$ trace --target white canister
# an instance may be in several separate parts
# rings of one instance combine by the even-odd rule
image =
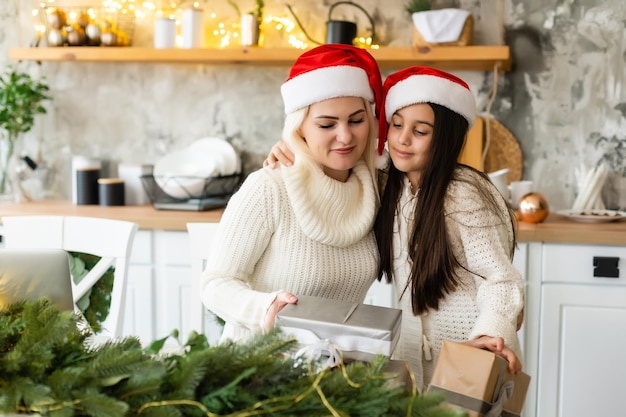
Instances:
[[[176,22],[174,19],[162,17],[155,19],[154,32],[154,48],[160,49],[163,48],[174,48],[176,45]]]
[[[181,31],[182,29],[182,48],[199,48],[203,46],[203,12],[201,9],[193,8],[188,8],[183,11],[182,16]]]
[[[153,170],[153,165],[147,164],[120,163],[118,166],[118,177],[124,181],[125,195],[125,205],[145,205],[150,203],[148,196],[143,186],[141,176],[152,174]]]

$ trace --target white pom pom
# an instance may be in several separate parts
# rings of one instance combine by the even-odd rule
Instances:
[[[389,160],[389,154],[386,148],[385,148],[382,155],[377,154],[376,152],[375,161],[375,167],[380,170],[384,169],[388,166]]]

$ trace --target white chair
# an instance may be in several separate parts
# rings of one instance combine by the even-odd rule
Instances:
[[[128,274],[128,262],[135,234],[138,228],[136,223],[127,221],[90,217],[66,216],[4,216],[2,219],[5,244],[6,248],[57,248],[69,251],[86,253],[100,257],[99,261],[78,284],[72,283],[72,292],[75,305],[112,265],[114,268],[114,281],[111,296],[111,303],[108,316],[102,325],[103,332],[112,337],[123,337],[123,323]]]
[[[216,343],[221,335],[222,329],[220,325],[215,321],[215,316],[202,304],[201,295],[201,277],[208,258],[217,228],[219,223],[211,222],[191,222],[186,224],[189,237],[191,260],[192,286],[192,299],[190,305],[190,310],[191,329],[205,334],[210,343]]]

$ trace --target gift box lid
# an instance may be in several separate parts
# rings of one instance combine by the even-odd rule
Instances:
[[[277,316],[277,324],[286,329],[296,328],[310,330],[318,339],[328,339],[335,341],[342,337],[353,337],[355,341],[369,339],[388,342],[384,351],[373,351],[369,348],[363,351],[371,353],[381,353],[389,355],[393,352],[399,336],[402,313],[400,309],[390,308],[311,296],[298,296],[298,304],[289,304],[282,309]],[[348,346],[339,344],[343,350],[362,350],[352,345]]]
[[[508,372],[508,362],[503,358],[487,350],[479,349],[459,343],[444,341],[442,345],[428,390],[445,392],[449,403],[470,410],[470,416],[481,416],[493,407],[493,403],[501,395],[507,381],[512,381],[513,387],[509,397],[503,403],[502,408],[511,415],[518,416],[521,412],[531,377],[523,372],[515,375]]]

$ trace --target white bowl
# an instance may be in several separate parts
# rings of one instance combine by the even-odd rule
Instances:
[[[222,138],[214,137],[205,137],[197,140],[191,143],[187,149],[195,153],[204,153],[215,161],[216,171],[217,175],[231,175],[239,172],[241,163],[238,153],[229,142]]]
[[[175,151],[162,158],[155,164],[153,172],[154,178],[158,185],[164,192],[172,197],[180,199],[194,198],[201,197],[207,178],[211,177],[216,175],[216,166],[215,161],[204,153],[194,152],[189,149],[179,151]]]

